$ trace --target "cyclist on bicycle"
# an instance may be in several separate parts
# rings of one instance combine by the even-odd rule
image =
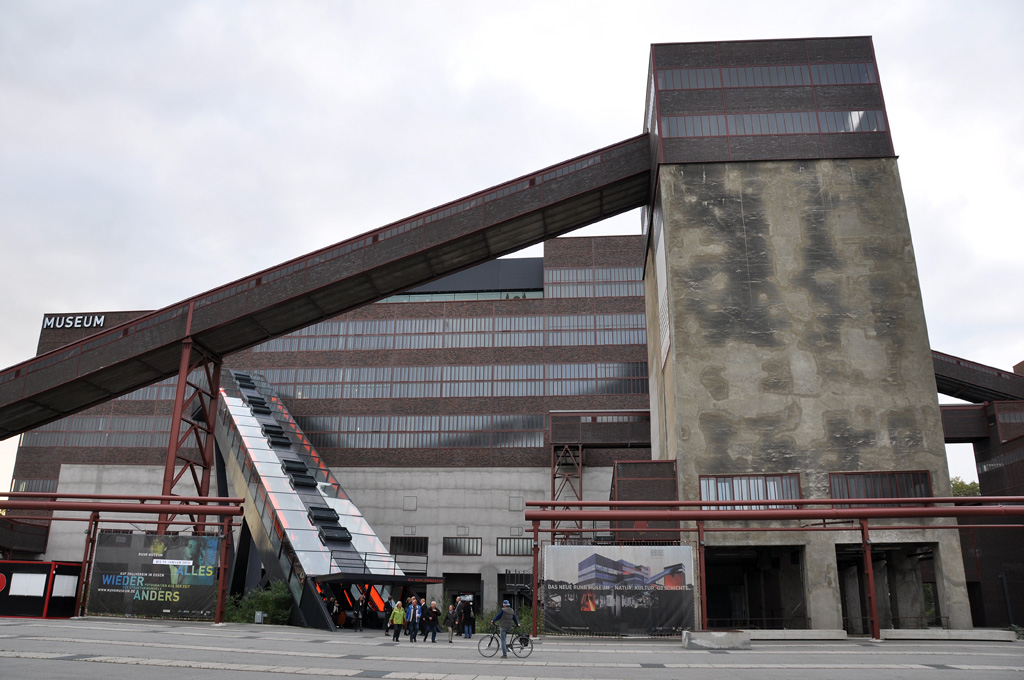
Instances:
[[[514,627],[518,627],[519,623],[515,613],[512,609],[508,600],[504,600],[501,609],[491,622],[493,624],[497,623],[500,630],[499,636],[502,655],[502,659],[507,659],[507,644],[506,640],[508,632]]]

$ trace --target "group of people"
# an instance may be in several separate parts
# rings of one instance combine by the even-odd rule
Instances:
[[[458,597],[455,604],[450,604],[446,613],[442,614],[435,601],[431,601],[429,607],[425,598],[418,600],[414,597],[409,597],[403,604],[395,603],[391,597],[385,606],[386,622],[384,631],[386,636],[390,629],[393,641],[399,641],[400,635],[404,632],[412,643],[416,641],[419,635],[424,642],[430,633],[432,643],[436,643],[436,636],[443,626],[448,633],[448,642],[452,644],[455,634],[471,639],[475,622],[472,602]]]

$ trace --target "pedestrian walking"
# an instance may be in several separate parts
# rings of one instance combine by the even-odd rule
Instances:
[[[364,595],[360,597],[355,606],[354,619],[354,630],[358,631],[362,631],[363,629],[362,623],[366,608],[366,597]]]
[[[387,601],[384,605],[384,635],[388,636],[391,624],[390,621],[391,615],[394,609],[394,601],[392,596],[389,596]]]
[[[405,622],[405,609],[400,604],[393,607],[389,622],[393,631],[393,641],[398,641]]]
[[[448,633],[448,642],[453,643],[454,632],[457,624],[457,618],[454,605],[450,604],[448,610],[445,616],[443,624]]]
[[[455,619],[456,633],[459,637],[463,637],[463,623],[462,623],[465,604],[462,600],[461,596],[457,596],[455,604]]]
[[[421,609],[418,600],[413,596],[409,601],[408,611],[406,613],[410,642],[416,642],[421,616]]]
[[[436,644],[436,637],[438,630],[441,613],[437,606],[436,601],[431,601],[430,605],[427,609],[424,618],[426,622],[427,630],[431,635],[431,642]],[[424,638],[425,640],[426,633],[424,633]]]
[[[475,619],[475,615],[473,611],[473,606],[472,602],[466,602],[464,607],[462,620],[463,624],[464,637],[467,639],[471,639],[473,631]]]

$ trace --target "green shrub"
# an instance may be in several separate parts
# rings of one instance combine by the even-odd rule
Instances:
[[[477,631],[485,634],[497,629],[497,624],[491,624],[491,620],[497,615],[501,607],[497,606],[488,609],[481,613],[477,613],[476,628]],[[520,631],[525,632],[531,632],[533,619],[532,614],[532,605],[528,604],[522,604],[515,613],[520,625]],[[538,626],[538,631],[540,634],[542,626]]]
[[[285,581],[275,581],[265,589],[257,588],[243,595],[235,595],[228,598],[225,608],[225,617],[228,622],[243,623],[254,623],[256,611],[263,611],[265,615],[264,622],[272,624],[285,625],[289,623],[291,617],[292,595]]]

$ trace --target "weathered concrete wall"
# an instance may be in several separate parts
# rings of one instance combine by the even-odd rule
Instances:
[[[58,482],[58,493],[64,494],[161,495],[164,470],[162,466],[131,465],[83,465],[61,464]],[[52,523],[44,560],[49,560],[78,562],[82,561],[88,522],[60,521]],[[155,530],[155,525],[137,523],[141,521],[150,522],[158,519],[157,515],[124,515],[101,515],[100,529]],[[61,516],[89,518],[89,513],[61,512]],[[216,480],[214,475],[212,481],[211,494],[216,493]]]
[[[949,483],[933,367],[907,217],[895,158],[700,164],[661,166],[647,262],[650,376],[661,384],[651,387],[652,417],[656,410],[664,427],[652,428],[654,457],[677,459],[681,499],[699,499],[699,475],[799,473],[803,498],[830,498],[829,472],[929,470],[934,495],[948,495]],[[805,583],[809,615],[815,628],[842,627],[835,545],[839,537],[819,536],[807,540]],[[939,585],[945,613],[962,628],[971,626],[961,571],[940,556],[949,578]],[[918,532],[901,532],[895,543],[922,540]],[[747,534],[755,544],[775,542],[768,534]],[[664,353],[658,339],[668,343],[666,367],[660,366]],[[717,534],[708,544],[727,543]],[[657,247],[664,248],[664,262],[659,263]],[[952,547],[943,536],[942,554]]]
[[[805,496],[828,496],[829,471],[930,469],[935,493],[945,493],[948,483],[939,409],[917,274],[895,159],[858,159],[840,161],[779,162],[662,166],[659,183],[669,275],[674,383],[663,387],[674,395],[678,425],[672,434],[678,450],[682,499],[699,497],[697,475],[743,472],[800,472]]]

